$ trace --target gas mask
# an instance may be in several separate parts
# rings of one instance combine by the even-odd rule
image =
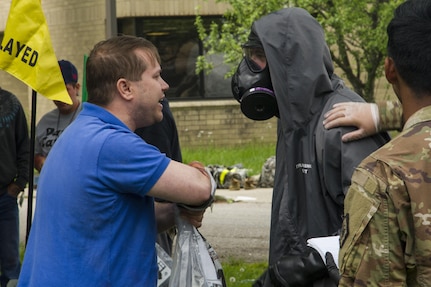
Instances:
[[[244,56],[239,65],[236,72],[232,77],[231,86],[234,97],[240,104],[241,110],[245,116],[253,120],[266,120],[274,116],[279,117],[279,113],[276,98],[273,89],[266,59],[263,49],[260,47],[244,47]]]

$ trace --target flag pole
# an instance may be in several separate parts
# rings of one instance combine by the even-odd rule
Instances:
[[[84,54],[83,63],[83,72],[82,89],[82,101],[83,103],[87,101],[88,97],[88,95],[86,85],[86,65],[88,57],[88,55],[86,54]]]
[[[27,245],[28,240],[32,222],[33,208],[33,199],[34,177],[34,149],[35,143],[36,111],[37,93],[33,88],[32,92],[32,96],[31,119],[30,148],[29,174],[29,179],[28,198],[27,219],[26,240],[25,245]]]
[[[4,48],[4,53],[0,53],[0,69],[4,70],[23,82],[32,88],[31,132],[30,144],[29,183],[27,226],[26,245],[29,236],[33,215],[33,207],[34,155],[35,127],[36,103],[36,94],[38,93],[52,100],[57,100],[69,104],[73,103],[67,91],[58,62],[53,49],[47,23],[41,5],[41,1],[30,1],[12,0],[6,25],[1,41],[0,46]],[[24,52],[23,47],[27,47]]]

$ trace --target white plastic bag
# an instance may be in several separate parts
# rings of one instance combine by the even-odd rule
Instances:
[[[177,235],[172,258],[173,262],[169,284],[170,287],[224,287],[226,286],[222,267],[214,250],[196,228],[192,225],[178,216],[177,223],[178,233]]]
[[[157,243],[156,244],[157,255],[158,271],[158,276],[157,287],[168,287],[169,285],[170,275],[171,277],[172,263],[173,265],[172,259],[168,253]]]

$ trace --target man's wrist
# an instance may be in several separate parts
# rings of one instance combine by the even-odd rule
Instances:
[[[23,191],[23,188],[22,188],[18,185],[15,183],[11,183],[10,185],[9,183],[8,190],[8,194],[16,197],[20,194],[19,193]]]

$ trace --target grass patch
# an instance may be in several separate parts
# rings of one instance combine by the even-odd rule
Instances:
[[[259,174],[266,159],[275,154],[275,144],[257,144],[252,143],[239,146],[227,147],[214,147],[192,148],[182,147],[183,162],[188,163],[195,160],[202,162],[205,165],[216,165],[231,166],[237,164],[242,164],[244,168],[249,169],[249,175]]]
[[[20,257],[21,262],[23,262],[24,255],[25,249],[25,245],[24,243],[20,243],[19,251]]]
[[[248,263],[234,258],[229,258],[226,262],[222,262],[223,270],[225,276],[226,282],[227,287],[248,287],[252,285],[255,280],[261,276],[263,272],[267,269],[267,262]]]
[[[260,173],[263,165],[267,159],[275,154],[275,144],[245,144],[245,145],[230,147],[218,147],[192,148],[182,147],[183,162],[186,163],[196,160],[201,162],[205,165],[215,164],[220,165],[229,166],[240,163],[245,168],[249,169],[249,175],[254,175]],[[252,286],[253,282],[267,269],[267,262],[262,262],[248,263],[234,258],[223,260],[222,265],[226,281],[228,287],[247,287]]]

